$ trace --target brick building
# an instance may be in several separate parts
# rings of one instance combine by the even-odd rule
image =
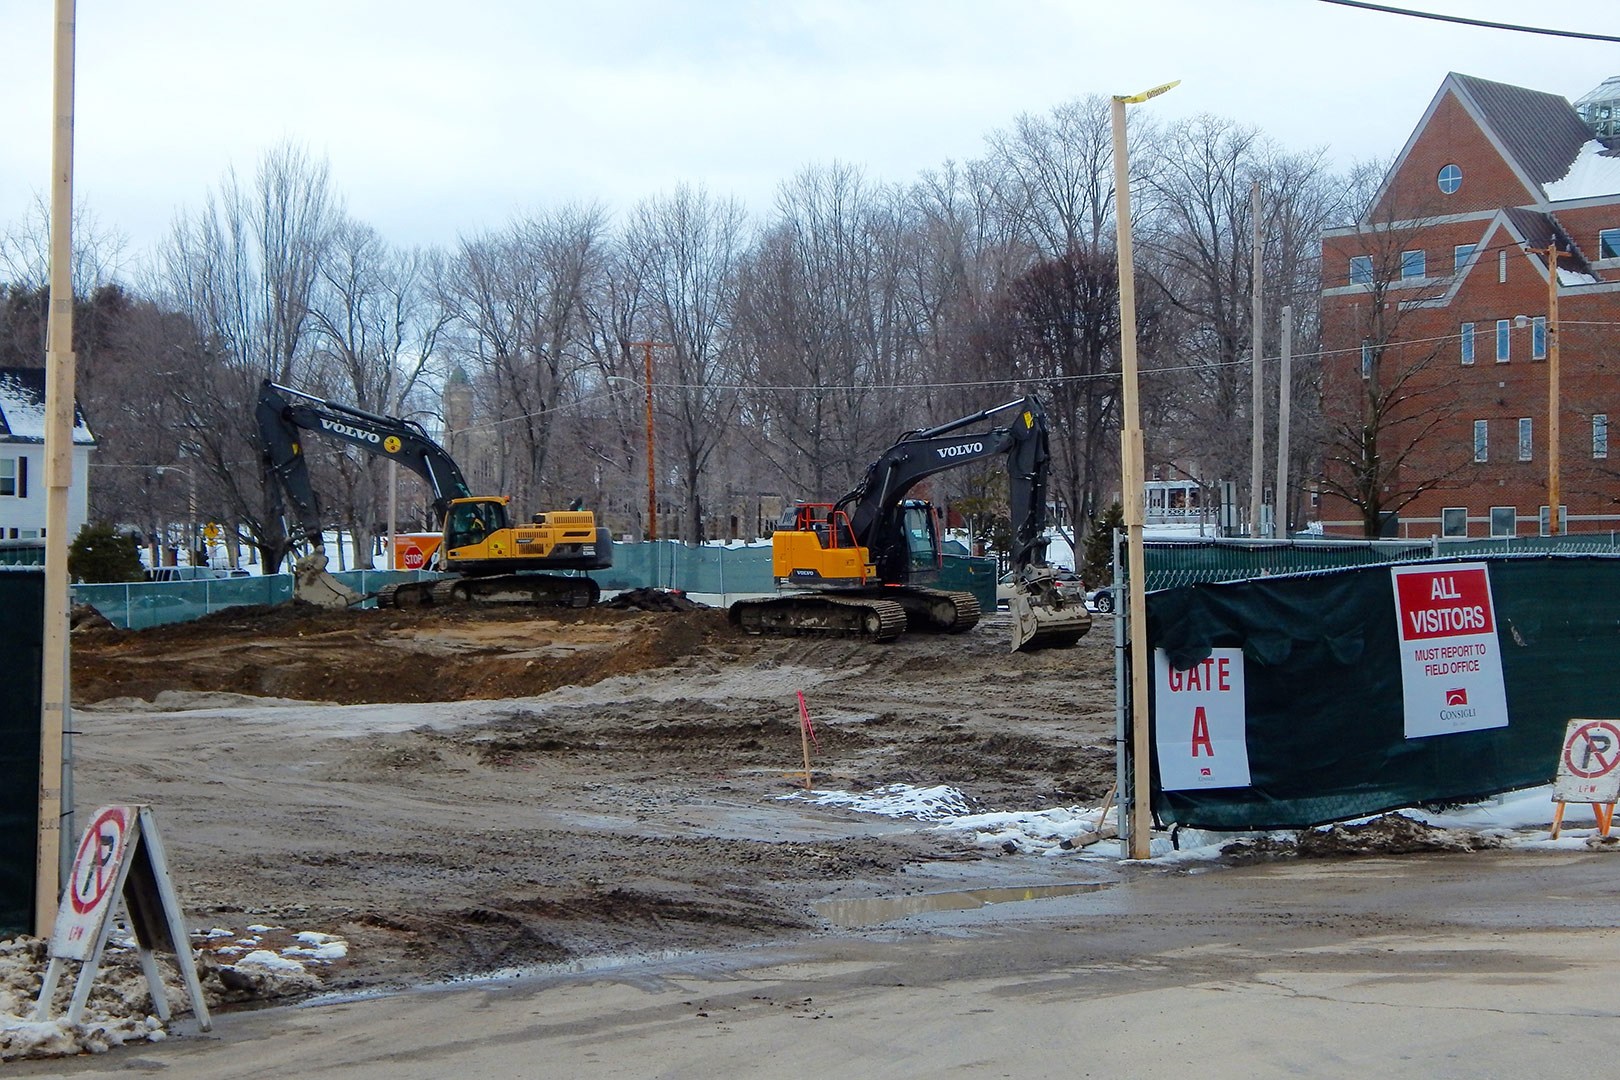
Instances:
[[[1537,535],[1548,532],[1549,426],[1558,417],[1559,497],[1569,533],[1620,530],[1620,448],[1610,457],[1607,421],[1620,413],[1620,162],[1613,122],[1620,117],[1620,80],[1611,80],[1579,100],[1452,73],[1447,76],[1359,221],[1323,238],[1324,407],[1329,434],[1320,514],[1325,532],[1338,535],[1475,536]],[[1551,408],[1549,350],[1556,348],[1560,380],[1557,409]],[[1549,264],[1556,268],[1556,298],[1549,288]]]

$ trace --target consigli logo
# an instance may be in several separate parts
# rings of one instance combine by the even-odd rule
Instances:
[[[1449,707],[1454,706],[1464,706],[1468,704],[1468,697],[1466,688],[1454,688],[1446,690],[1445,701],[1445,705]]]

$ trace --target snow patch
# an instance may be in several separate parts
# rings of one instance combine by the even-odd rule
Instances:
[[[1620,157],[1608,155],[1603,143],[1593,138],[1583,145],[1563,177],[1544,185],[1544,191],[1549,201],[1555,202],[1616,194],[1620,194]]]

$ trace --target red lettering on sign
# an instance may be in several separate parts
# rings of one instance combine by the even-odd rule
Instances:
[[[1198,757],[1201,749],[1210,757],[1214,756],[1206,712],[1204,706],[1198,706],[1195,710],[1192,733],[1192,757]]]
[[[1407,641],[1439,637],[1494,633],[1494,619],[1490,604],[1487,571],[1483,569],[1449,570],[1403,573],[1397,576],[1397,596],[1401,614],[1402,638]]]

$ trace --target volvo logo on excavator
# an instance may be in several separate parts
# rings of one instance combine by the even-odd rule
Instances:
[[[347,437],[372,443],[381,443],[381,436],[377,433],[340,423],[324,418],[318,418],[323,429]]]
[[[975,453],[982,453],[985,445],[981,442],[973,442],[947,447],[939,448],[935,451],[943,459],[947,459]]]

